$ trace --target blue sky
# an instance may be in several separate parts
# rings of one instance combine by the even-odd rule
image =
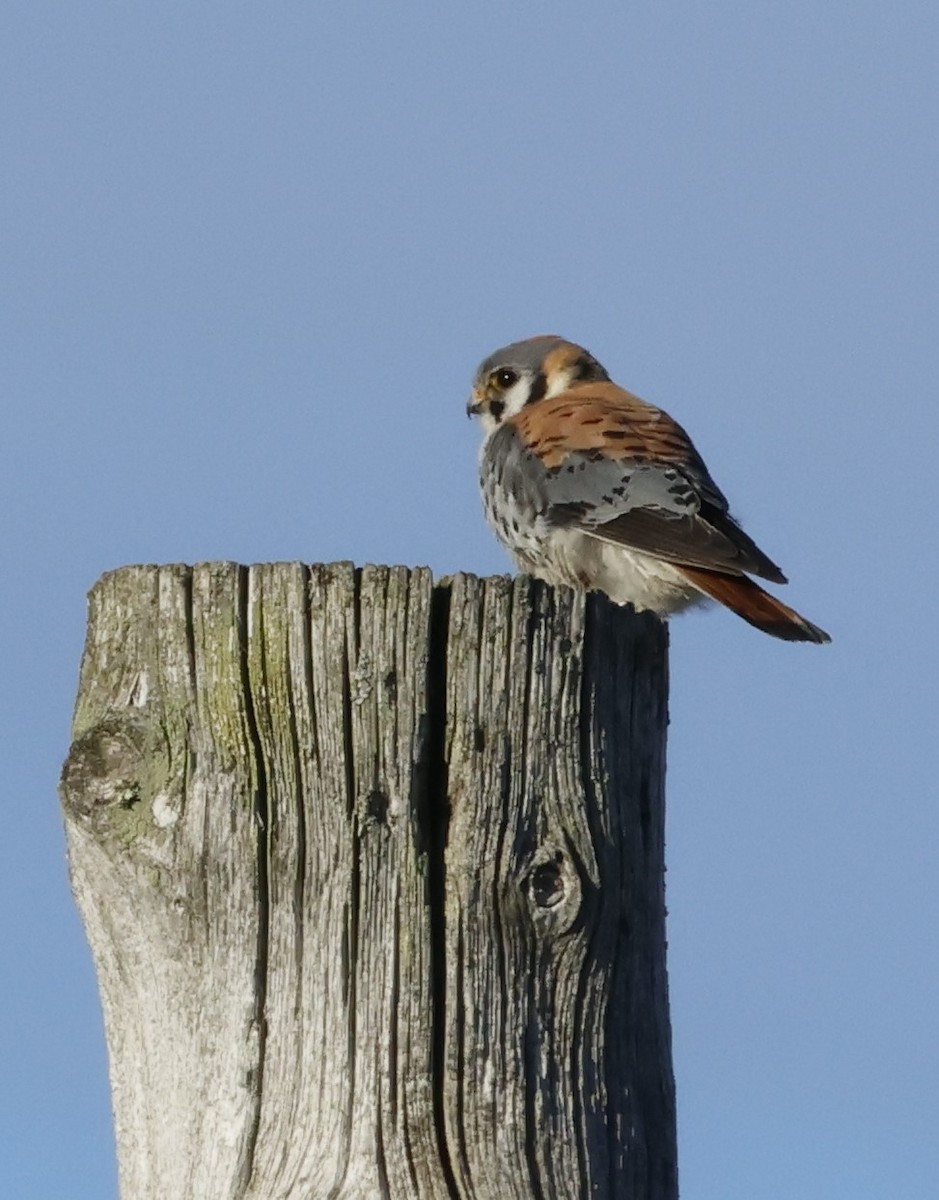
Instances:
[[[2,546],[6,583],[0,599],[4,805],[0,890],[4,936],[0,1177],[9,1196],[95,1200],[116,1196],[105,1052],[93,970],[69,890],[55,784],[67,746],[89,587],[106,568],[138,561],[353,559],[495,574],[508,566],[480,515],[474,472],[478,434],[463,409],[475,364],[499,344],[553,330],[585,343],[622,383],[669,410],[687,427],[750,533],[792,578],[786,598],[834,635],[832,647],[783,645],[722,612],[694,613],[673,622],[668,844],[670,973],[684,1200],[880,1200],[934,1194],[939,1168],[939,1006],[936,778],[936,521],[930,477],[939,437],[938,14],[925,3],[488,3],[43,3],[7,0],[0,22],[0,265],[8,303],[0,332]]]

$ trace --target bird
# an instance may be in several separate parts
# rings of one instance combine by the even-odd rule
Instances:
[[[666,617],[697,604],[715,600],[761,631],[786,641],[829,643],[830,635],[761,587],[752,577],[783,585],[787,577],[731,516],[728,503],[685,430],[669,414],[617,385],[590,351],[557,335],[541,335],[509,344],[486,358],[478,368],[466,412],[481,421],[480,485],[487,522],[523,572],[555,585],[605,593],[612,601]]]

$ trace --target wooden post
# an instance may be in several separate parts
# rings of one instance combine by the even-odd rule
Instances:
[[[61,780],[72,880],[97,965],[110,1057],[122,1194],[125,1200],[355,1200],[428,1198],[673,1200],[677,1196],[674,1099],[665,964],[663,846],[666,632],[658,620],[524,579],[457,577],[436,587],[426,569],[285,564],[245,567],[223,564],[122,568],[94,588],[70,754]]]

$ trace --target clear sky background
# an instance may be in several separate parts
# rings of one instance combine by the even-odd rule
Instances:
[[[89,587],[105,569],[138,561],[351,559],[497,574],[508,563],[483,523],[476,491],[477,430],[463,410],[476,362],[507,341],[550,330],[586,343],[620,382],[670,410],[689,430],[749,531],[791,576],[786,598],[834,634],[832,647],[781,644],[721,611],[690,614],[672,623],[668,854],[670,969],[683,1200],[879,1200],[934,1196],[939,1186],[939,1068],[936,459],[939,446],[939,13],[934,2],[753,2],[297,3],[6,0],[0,18],[2,461],[2,964],[0,1191],[18,1199],[111,1200],[116,1188],[104,1041],[92,964],[69,892],[55,781],[68,744]]]

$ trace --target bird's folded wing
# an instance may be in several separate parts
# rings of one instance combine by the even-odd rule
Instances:
[[[486,469],[510,494],[525,501],[535,514],[556,527],[576,527],[593,537],[680,564],[739,573],[748,572],[782,584],[786,577],[729,515],[727,503],[679,426],[669,423],[673,454],[658,458],[664,448],[642,435],[611,406],[592,401],[574,408],[582,423],[572,445],[551,432],[552,424],[534,425],[526,413],[505,423],[491,438],[486,448]],[[606,423],[615,419],[628,438],[603,442],[600,425],[584,424],[585,414],[603,410]],[[566,409],[556,417],[569,417]]]
[[[727,515],[714,513],[680,514],[664,509],[642,507],[633,509],[599,525],[574,521],[584,532],[601,540],[645,553],[673,563],[741,574],[747,572],[778,583],[786,583],[786,576]]]

